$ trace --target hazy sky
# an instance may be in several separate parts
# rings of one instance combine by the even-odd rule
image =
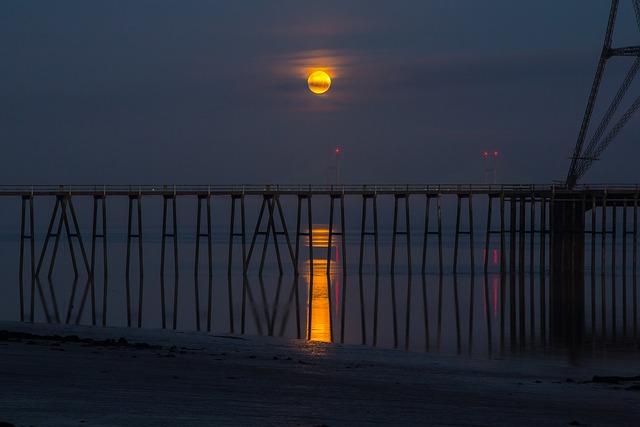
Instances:
[[[113,183],[186,184],[271,183],[326,183],[328,158],[335,147],[340,147],[340,176],[344,183],[483,183],[483,150],[499,150],[498,180],[503,183],[543,183],[565,179],[602,44],[610,4],[609,0],[528,0],[302,1],[298,0],[160,1],[20,1],[0,0],[0,138],[2,145],[0,184]],[[588,182],[640,182],[638,135],[640,115],[632,121],[584,179]],[[614,44],[618,46],[640,44],[640,35],[629,0],[623,0]],[[609,64],[601,97],[606,103],[630,66],[629,58],[614,58]],[[326,68],[333,77],[332,88],[323,96],[311,94],[305,78],[313,68]],[[640,83],[629,91],[632,100],[640,93]]]

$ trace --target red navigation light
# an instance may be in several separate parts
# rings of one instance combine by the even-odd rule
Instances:
[[[498,156],[498,152],[496,151],[494,151],[493,155],[496,156]]]
[[[339,147],[338,149],[337,147],[335,150],[335,153],[339,153],[340,151]]]
[[[484,152],[483,153],[483,154],[485,157],[488,156],[488,152],[486,151]]]

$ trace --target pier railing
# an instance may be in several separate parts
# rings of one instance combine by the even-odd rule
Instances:
[[[65,184],[63,185],[0,185],[0,196],[43,195],[59,195],[63,194],[86,195],[204,195],[218,195],[241,194],[253,195],[267,193],[292,194],[330,194],[341,193],[347,195],[356,195],[366,193],[389,194],[419,194],[432,193],[451,194],[470,193],[482,195],[503,192],[578,193],[585,191],[594,192],[640,192],[640,184],[585,184],[569,190],[563,185],[553,184],[367,184],[359,185],[271,184],[204,185],[174,184],[170,185],[164,184],[155,185],[143,184],[128,185],[82,184]]]

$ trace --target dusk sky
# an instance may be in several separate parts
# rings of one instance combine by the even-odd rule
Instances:
[[[340,180],[345,183],[482,183],[484,179],[482,151],[499,151],[498,181],[502,183],[546,183],[565,179],[603,41],[611,1],[537,0],[293,1],[192,1],[16,1],[0,1],[0,139],[2,143],[1,184],[137,184],[326,183],[328,158],[337,146],[340,150]],[[640,118],[635,116],[582,182],[640,182],[638,163]],[[630,1],[623,0],[613,46],[640,45],[640,34]],[[612,58],[607,66],[599,110],[605,109],[633,60],[626,58]],[[310,93],[305,79],[315,69],[326,69],[332,78],[331,90],[321,96]],[[630,89],[628,104],[640,94],[639,82]]]

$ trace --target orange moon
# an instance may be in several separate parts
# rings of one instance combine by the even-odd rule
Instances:
[[[308,76],[308,86],[311,92],[315,94],[322,94],[328,91],[331,85],[331,79],[329,75],[323,71],[319,70],[312,73]]]

